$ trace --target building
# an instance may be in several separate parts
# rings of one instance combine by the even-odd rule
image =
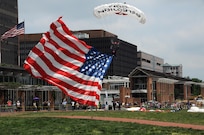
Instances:
[[[195,85],[199,85],[200,89],[200,92],[201,96],[204,92],[204,84],[202,83],[197,83],[193,82],[189,79],[176,76],[164,73],[158,72],[137,67],[129,74],[130,82],[131,96],[135,99],[132,101],[135,101],[139,103],[151,101],[157,101],[161,103],[172,103],[176,101],[177,100],[189,100],[192,95],[192,86]]]
[[[22,67],[24,63],[24,62],[28,55],[31,49],[38,43],[42,36],[42,33],[39,33],[35,34],[27,34],[21,35],[19,36],[20,44],[20,66]]]
[[[39,107],[41,107],[41,109],[45,109],[43,107],[43,103],[46,101],[50,101],[51,105],[51,108],[57,110],[61,109],[61,102],[63,98],[67,98],[69,102],[69,97],[66,97],[63,93],[58,87],[54,86],[51,85],[41,79],[34,78],[29,74],[21,67],[17,66],[13,66],[4,64],[0,66],[0,112],[3,111],[7,111],[7,101],[10,100],[14,103],[17,101],[20,101],[23,110],[27,111],[28,110],[32,110],[33,108],[33,100],[34,96],[39,98],[38,103]]]
[[[107,102],[108,104],[112,104],[112,101],[115,100],[116,100],[122,103],[123,101],[121,97],[120,96],[121,94],[120,89],[123,88],[127,88],[127,90],[130,86],[130,82],[128,77],[116,76],[109,76],[106,78],[104,78],[102,86],[100,101],[101,101],[101,104],[105,104]]]
[[[183,73],[182,75],[182,64],[176,65],[171,65],[167,63],[166,63],[164,64],[163,65],[163,72],[167,74],[170,74],[175,76],[182,77]]]
[[[7,31],[14,27],[14,26],[18,24],[18,9],[17,0],[1,0],[0,9],[0,34],[2,35]],[[2,41],[1,40],[0,47],[0,63],[18,65],[18,37],[13,37],[15,38],[9,38]],[[9,57],[9,61],[8,59]]]
[[[138,51],[137,54],[137,66],[142,68],[145,69],[146,69],[159,72],[163,72],[163,68],[162,65],[164,64],[164,60],[163,59],[153,55],[140,51]]]

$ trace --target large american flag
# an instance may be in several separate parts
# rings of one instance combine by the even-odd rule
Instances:
[[[18,35],[24,34],[25,33],[24,22],[22,22],[16,25],[8,31],[4,33],[1,37],[1,41],[2,40],[6,39],[10,37],[14,37]]]
[[[102,86],[102,80],[112,60],[112,56],[98,52],[93,47],[88,45],[84,42],[78,39],[72,34],[68,28],[64,23],[60,17],[58,20],[54,22],[50,25],[50,29],[47,33],[43,34],[43,36],[39,42],[30,52],[27,58],[24,63],[24,69],[35,77],[43,79],[52,84],[59,87],[65,94],[69,96],[74,100],[82,104],[94,106],[98,105],[101,90]]]

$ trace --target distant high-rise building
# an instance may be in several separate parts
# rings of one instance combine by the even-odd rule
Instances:
[[[163,72],[163,68],[162,65],[164,64],[164,60],[163,59],[153,55],[140,51],[138,51],[137,54],[137,66],[142,68],[145,69],[146,69],[159,72]]]
[[[163,66],[163,72],[167,74],[170,74],[175,76],[182,77],[182,64],[176,65],[171,65],[167,63],[166,62]]]
[[[14,26],[18,24],[18,9],[17,0],[1,0],[0,3],[0,32],[1,36],[7,31],[14,27]],[[1,40],[0,47],[0,63],[3,64],[9,64],[18,65],[18,37],[12,37],[14,38],[9,38],[2,41]]]

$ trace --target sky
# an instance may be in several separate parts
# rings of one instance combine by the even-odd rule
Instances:
[[[103,29],[117,35],[119,39],[123,40],[136,45],[139,50],[164,59],[164,62],[172,65],[177,65],[182,64],[183,68],[183,77],[197,78],[204,81],[204,4],[204,0],[128,0],[124,1],[118,0],[18,0],[19,22],[24,21],[25,23],[25,34],[38,33],[43,33],[49,30],[49,26],[52,22],[57,20],[60,16],[64,17],[62,19],[69,28],[69,29],[74,31],[81,30]],[[128,16],[123,16],[111,15],[99,19],[93,15],[94,8],[101,5],[111,3],[117,3],[115,2],[125,3],[134,6],[144,12],[146,19],[146,23],[142,24],[135,18]]]

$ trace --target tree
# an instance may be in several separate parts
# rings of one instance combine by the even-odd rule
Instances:
[[[201,91],[201,86],[198,84],[193,84],[192,87],[192,95],[195,96],[196,96],[200,95]],[[197,78],[192,78],[193,83],[194,82],[200,83],[203,81]]]
[[[193,83],[194,82],[198,82],[199,83],[203,81],[197,78],[192,78]]]

